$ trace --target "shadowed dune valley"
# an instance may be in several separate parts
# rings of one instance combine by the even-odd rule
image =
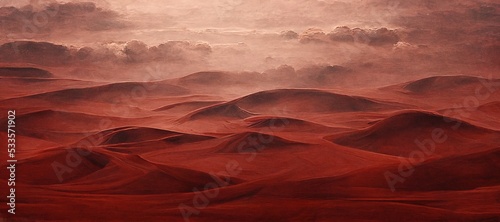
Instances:
[[[500,3],[493,0],[415,1],[393,0],[216,0],[212,1],[130,0],[6,0],[0,2],[0,188],[0,221],[178,221],[182,222],[243,221],[253,222],[318,221],[429,221],[498,222],[500,216]]]

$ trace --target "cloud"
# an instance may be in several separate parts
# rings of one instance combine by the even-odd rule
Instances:
[[[79,48],[61,45],[45,42],[19,41],[7,43],[0,46],[0,62],[13,62],[37,64],[47,66],[56,66],[76,64],[101,64],[105,63],[126,64],[133,64],[155,62],[159,62],[171,64],[175,63],[192,64],[203,63],[212,52],[211,46],[205,43],[194,43],[186,41],[169,41],[156,46],[149,46],[142,42],[134,40],[126,43],[116,43],[114,42],[97,45],[92,47],[88,46]]]
[[[394,43],[393,50],[414,50],[418,49],[418,46],[416,46],[406,42],[399,42],[395,44]]]
[[[286,83],[291,81],[295,81],[297,76],[296,75],[296,71],[293,66],[285,65],[284,65],[279,66],[279,67],[267,70],[263,72],[263,75],[274,82],[280,82],[280,83],[284,82]]]
[[[301,69],[297,70],[297,75],[301,80],[300,82],[304,83],[308,85],[318,86],[325,85],[338,84],[346,80],[347,75],[352,74],[352,70],[346,67],[338,65],[310,65],[312,66],[305,67]]]
[[[366,76],[388,74],[395,75],[468,74],[472,71],[499,65],[498,51],[500,39],[498,4],[493,0],[456,1],[404,0],[281,0],[271,1],[253,0],[232,2],[224,0],[200,2],[163,0],[106,0],[107,4],[80,3],[74,2],[0,8],[0,39],[5,33],[7,41],[26,40],[39,41],[45,44],[29,43],[34,51],[15,54],[11,46],[1,48],[0,61],[15,61],[64,66],[74,64],[83,67],[87,65],[134,67],[140,67],[148,63],[164,64],[166,70],[179,70],[187,68],[206,70],[253,71],[263,72],[269,68],[268,74],[275,76],[299,73],[286,68],[271,70],[285,63],[297,70],[316,64],[326,67],[333,64],[351,68],[357,72],[367,72]],[[335,82],[340,80],[330,78],[340,75],[311,70],[314,77],[303,79],[307,81],[330,79]],[[53,48],[47,53],[40,53],[45,48]],[[34,59],[38,56],[46,56],[40,59]],[[182,68],[172,69],[174,65]]]
[[[126,56],[127,61],[132,63],[139,62],[143,62],[151,59],[151,57],[149,53],[149,48],[145,43],[135,40],[132,41],[127,43],[124,48],[123,51]]]
[[[356,43],[364,44],[372,46],[391,46],[395,44],[401,40],[400,33],[396,30],[390,30],[386,28],[370,29],[366,29],[356,28],[352,29],[345,26],[335,28],[332,32],[327,34],[323,31],[321,29],[311,28],[300,34],[299,39],[301,43]]]
[[[442,70],[471,73],[480,70],[494,69],[499,70],[499,58],[498,53],[494,53],[500,46],[500,27],[498,23],[500,16],[498,9],[500,4],[487,0],[469,1],[449,2],[441,1],[431,4],[426,7],[414,5],[407,6],[414,13],[401,14],[393,18],[392,24],[400,26],[404,33],[404,37],[401,41],[419,47],[423,45],[431,51],[427,57],[432,59],[432,64],[438,66],[440,65]],[[405,45],[399,45],[399,49]],[[409,53],[407,49],[405,53]]]
[[[211,46],[205,43],[194,43],[187,41],[170,41],[150,48],[148,53],[151,53],[154,60],[159,61],[166,61],[177,62],[181,61],[186,62],[190,62],[203,60],[203,58],[211,54],[212,50]]]
[[[212,53],[212,48],[209,44],[203,43],[195,43],[187,41],[170,41],[151,47],[140,41],[134,40],[125,44],[125,45],[122,51],[126,57],[125,62],[130,63],[149,62],[156,61],[170,63],[196,63],[206,60],[204,59]]]
[[[323,30],[316,28],[311,28],[307,30],[300,34],[299,38],[299,42],[304,43],[324,43],[328,41],[328,39],[326,35],[323,31]]]
[[[299,38],[299,34],[294,31],[290,30],[286,31],[282,31],[280,34],[281,37],[285,39],[295,39]]]
[[[17,37],[24,38],[31,38],[40,35],[47,35],[53,33],[68,33],[76,31],[100,31],[122,29],[130,26],[121,17],[119,13],[109,10],[97,7],[93,2],[70,2],[68,3],[51,3],[43,6],[37,5],[28,5],[20,8],[12,7],[0,7],[0,31],[7,33],[13,38]]]

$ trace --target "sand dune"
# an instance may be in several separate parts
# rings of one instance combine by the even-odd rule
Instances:
[[[175,147],[184,144],[194,143],[206,140],[212,139],[215,137],[201,135],[189,134],[152,128],[138,127],[126,127],[122,128],[113,129],[97,133],[98,136],[93,135],[89,136],[92,138],[96,137],[99,138],[99,145],[103,145],[106,149],[117,152],[137,154]]]
[[[500,157],[499,148],[487,151],[465,155],[454,156],[435,160],[425,161],[414,166],[411,176],[404,178],[402,182],[395,183],[395,188],[399,190],[410,191],[427,191],[450,190],[469,190],[482,187],[497,186],[500,184],[498,168],[498,158]],[[388,189],[388,184],[384,175],[387,172],[391,172],[398,176],[398,169],[399,165],[394,165],[362,170],[339,177],[333,178],[321,178],[303,182],[302,186],[308,186],[305,184],[330,184],[331,186],[354,187],[370,187]],[[407,170],[407,168],[402,169]]]
[[[126,168],[131,166],[116,166],[120,169],[112,168],[108,170],[114,170],[118,180],[118,184],[116,181],[110,181],[104,184],[105,189],[99,189],[95,186],[81,185],[76,184],[75,187],[94,193],[118,194],[135,195],[143,195],[160,194],[175,193],[180,194],[193,192],[194,189],[199,190],[203,190],[205,185],[214,181],[214,178],[210,175],[206,173],[192,170],[161,165],[152,165],[139,158],[134,160],[136,165],[144,167],[149,165],[152,168],[145,172],[141,172],[136,169],[131,170]],[[106,175],[94,175],[94,179]],[[236,179],[229,185],[236,184]],[[118,177],[121,175],[127,175],[128,177]],[[106,172],[106,174],[113,173],[111,172]],[[212,188],[218,188],[216,186]]]
[[[179,112],[188,112],[205,107],[219,103],[221,103],[221,101],[193,101],[189,102],[185,102],[173,104],[165,106],[159,108],[154,110],[155,111],[160,111]]]
[[[122,119],[118,118],[101,116],[91,114],[70,112],[54,110],[43,110],[35,112],[22,114],[20,112],[17,116],[17,122],[22,125],[26,127],[25,130],[28,131],[44,131],[78,132],[83,132],[92,131],[98,129],[100,124],[99,120],[103,119],[107,119],[114,120],[117,122]],[[7,120],[5,118],[2,122]]]
[[[491,196],[497,195],[500,184],[498,172],[500,137],[498,129],[498,101],[484,101],[466,119],[459,116],[447,117],[434,111],[451,107],[442,102],[451,98],[455,89],[476,87],[475,78],[445,77],[383,88],[336,93],[323,89],[297,89],[255,90],[246,96],[228,95],[217,89],[224,85],[240,84],[241,76],[215,72],[194,74],[185,78],[151,83],[100,83],[31,77],[19,78],[3,77],[12,83],[42,86],[37,90],[20,89],[5,96],[3,102],[20,104],[16,119],[20,143],[19,166],[19,172],[20,208],[37,213],[40,209],[60,220],[70,220],[69,216],[60,214],[34,200],[42,199],[65,207],[65,212],[74,212],[75,200],[91,212],[129,208],[134,203],[142,203],[120,216],[99,216],[91,213],[81,216],[83,220],[115,219],[123,216],[123,220],[143,220],[146,211],[149,219],[179,219],[179,203],[191,203],[199,192],[219,192],[201,212],[201,221],[240,218],[243,211],[249,221],[262,220],[329,220],[333,217],[342,220],[365,219],[366,215],[357,216],[359,211],[380,215],[376,219],[411,220],[416,215],[426,220],[478,220],[496,218],[500,213]],[[396,185],[394,194],[384,176],[386,172],[399,173],[401,162],[413,161],[414,172]],[[142,99],[134,103],[120,102],[120,107],[128,109],[132,114],[108,114],[101,109],[112,108],[117,99],[135,94]],[[76,157],[81,157],[80,163],[72,165],[61,181],[54,172],[53,163],[67,164]],[[242,168],[237,175],[227,175],[228,162]],[[458,198],[462,196],[476,200],[473,206]],[[396,210],[401,213],[387,216],[387,209]],[[443,88],[444,96],[429,93]],[[418,151],[425,156],[420,159],[411,154]],[[289,215],[289,209],[304,213]],[[275,216],[277,211],[283,211],[284,217]],[[2,114],[2,124],[6,124],[6,115]],[[201,87],[206,80],[211,87]],[[110,123],[103,128],[102,119]],[[222,188],[220,181],[229,182]],[[426,96],[424,101],[414,99]],[[210,190],[203,191],[208,183]],[[7,139],[3,132],[0,139]],[[304,206],[315,207],[313,211]]]
[[[480,105],[482,106],[477,107],[477,111],[478,110],[490,116],[494,116],[499,113],[500,113],[500,101],[495,101],[497,102],[491,102],[486,104]]]
[[[61,144],[70,144],[86,137],[90,134],[100,131],[103,126],[101,121],[105,120],[106,123],[110,123],[109,127],[118,126],[126,124],[126,120],[121,118],[101,116],[83,113],[70,112],[54,110],[43,110],[27,113],[18,112],[16,118],[16,123],[23,126],[22,128],[18,129],[16,134],[42,140],[55,142]],[[7,117],[3,117],[0,122],[6,125],[7,121]]]
[[[42,185],[59,184],[63,182],[70,182],[77,179],[82,178],[104,168],[110,161],[110,158],[103,154],[87,150],[72,148],[71,149],[51,150],[39,153],[36,157],[22,160],[19,164],[19,171],[28,172],[28,173],[19,174],[19,182],[34,185]],[[58,164],[66,164],[68,153],[71,153],[80,156],[81,160],[76,166],[71,168],[71,173],[64,175],[64,181],[59,180],[54,170],[53,166],[60,167]],[[84,153],[87,155],[79,155],[79,153]]]
[[[433,142],[435,149],[432,153],[439,154],[448,154],[457,152],[462,153],[479,149],[495,146],[499,141],[500,132],[483,128],[464,122],[445,117],[437,114],[419,111],[406,111],[401,113],[396,114],[378,122],[373,126],[353,133],[349,133],[342,135],[336,135],[326,138],[336,143],[343,145],[385,154],[408,157],[412,151],[418,151],[423,147],[427,149],[431,149],[428,140]],[[439,143],[431,140],[438,140]]]
[[[5,87],[0,89],[0,99],[4,100],[31,96],[39,94],[57,91],[65,89],[73,89],[90,87],[104,84],[104,83],[76,80],[71,79],[49,78],[28,77],[24,78],[4,78],[0,78],[3,83],[9,85],[10,87]]]
[[[40,69],[36,68],[30,68],[10,67],[0,67],[0,77],[21,78],[49,78],[53,77],[53,74],[45,70]]]
[[[482,187],[495,186],[500,185],[500,171],[496,170],[500,168],[500,148],[493,149],[495,150],[462,156],[446,158],[431,162],[422,164],[416,167],[415,172],[407,181],[401,185],[401,189],[422,190],[470,190]]]
[[[197,110],[189,114],[181,119],[179,120],[182,122],[193,120],[206,119],[243,119],[254,115],[256,115],[252,113],[245,110],[241,108],[237,105],[233,103],[226,103],[222,104],[215,105]]]
[[[280,117],[276,116],[272,117],[266,116],[259,116],[255,117],[250,117],[244,120],[249,122],[248,128],[252,128],[273,131],[284,131],[299,132],[304,131],[301,129],[308,129],[308,132],[319,132],[317,133],[324,132],[322,133],[333,131],[337,131],[342,129],[327,126],[312,122],[304,120],[294,118],[286,117]]]
[[[71,89],[67,89],[51,92],[43,93],[36,95],[29,96],[29,98],[61,102],[73,102],[79,100],[86,100],[106,102],[112,103],[113,102],[120,102],[125,103],[126,99],[137,98],[142,98],[150,96],[174,96],[185,95],[189,93],[189,90],[181,87],[172,85],[165,83],[153,83],[126,82],[122,83],[114,83],[106,85],[85,88]]]
[[[460,92],[464,87],[472,88],[476,88],[482,86],[483,82],[489,82],[489,80],[480,77],[464,76],[435,76],[407,83],[400,85],[403,89],[409,92],[414,93],[430,93],[437,92],[445,90],[447,91]],[[500,83],[500,80],[495,79],[491,82],[498,84]]]
[[[348,112],[371,111],[377,111],[394,109],[400,106],[400,105],[357,96],[352,96],[344,95],[313,89],[280,89],[278,90],[273,90],[260,92],[243,97],[234,101],[235,104],[243,108],[252,112],[268,112],[273,110],[273,108],[280,108],[294,112]]]
[[[306,127],[311,128],[318,127],[329,128],[325,126],[320,124],[314,123],[307,121],[294,118],[284,117],[272,117],[258,116],[260,117],[249,118],[245,120],[252,123],[248,127],[255,128],[259,128],[268,127],[266,128],[281,127],[289,126],[292,127]]]
[[[304,143],[293,141],[286,139],[273,135],[263,133],[247,132],[233,135],[226,138],[224,142],[217,147],[217,152],[224,153],[237,153],[254,152],[258,152],[270,150],[275,150],[281,148],[285,148],[296,145],[305,145]]]
[[[103,139],[104,142],[101,144],[116,144],[131,143],[142,142],[146,141],[163,139],[164,138],[175,135],[178,135],[178,133],[164,130],[150,128],[138,127],[128,127],[124,128],[116,129],[106,131],[101,134],[105,135]]]
[[[215,84],[217,85],[228,84],[236,83],[238,82],[234,75],[224,72],[199,72],[180,78],[178,81],[179,84],[184,85],[189,85],[194,84],[206,86],[211,86]]]

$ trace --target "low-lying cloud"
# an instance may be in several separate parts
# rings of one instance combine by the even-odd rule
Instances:
[[[95,3],[89,2],[70,2],[66,3],[52,3],[44,5],[28,5],[18,8],[12,6],[0,8],[0,31],[8,34],[10,38],[35,38],[38,36],[49,36],[54,33],[68,33],[78,31],[87,31],[91,32],[98,31],[116,30],[123,29],[130,26],[120,15],[119,13],[114,11],[97,7]]]
[[[301,43],[330,43],[334,42],[339,43],[356,43],[365,44],[373,46],[391,46],[397,43],[401,40],[400,36],[397,30],[390,30],[386,28],[371,29],[351,28],[344,26],[335,28],[332,32],[328,33],[323,32],[321,29],[309,29],[298,36]]]
[[[45,42],[19,41],[7,43],[0,46],[0,62],[27,63],[36,64],[46,66],[57,66],[77,64],[100,64],[105,63],[128,64],[154,62],[191,64],[203,62],[207,56],[211,53],[211,48],[208,44],[200,43],[194,43],[186,41],[171,41],[151,47],[140,41],[134,40],[126,43],[113,43],[101,44],[91,47],[87,46],[82,48],[72,47]]]

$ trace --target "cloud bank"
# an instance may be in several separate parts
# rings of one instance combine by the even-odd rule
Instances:
[[[500,48],[499,4],[492,0],[450,1],[357,0],[351,1],[337,0],[262,1],[258,0],[240,1],[219,0],[211,2],[158,0],[122,1],[110,0],[89,2],[71,1],[63,3],[32,4],[20,6],[21,2],[0,8],[1,32],[6,33],[0,40],[0,63],[26,63],[44,66],[86,66],[127,69],[152,64],[160,65],[171,72],[177,72],[181,75],[192,71],[213,70],[244,71],[265,73],[288,72],[297,75],[297,71],[307,69],[316,76],[302,80],[321,79],[340,81],[335,75],[347,75],[368,78],[390,79],[395,78],[409,79],[434,75],[458,74],[479,75],[486,73],[499,73],[500,60],[497,52]],[[336,72],[325,75],[323,71],[310,67],[331,67],[343,67],[350,72]]]

